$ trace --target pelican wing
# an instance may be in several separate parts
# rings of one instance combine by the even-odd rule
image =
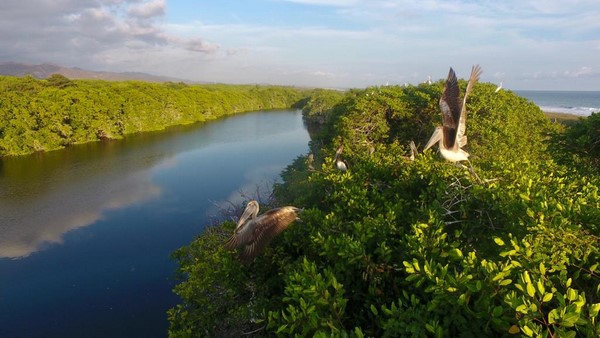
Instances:
[[[256,228],[259,223],[258,222],[259,218],[255,218],[243,223],[237,227],[234,233],[224,244],[225,249],[232,250],[251,241],[254,232]]]
[[[423,150],[423,152],[429,149],[430,147],[439,142],[442,136],[442,127],[436,127],[435,131],[434,132],[427,143]]]
[[[459,92],[458,81],[454,71],[451,67],[450,69],[447,80],[441,97],[439,103],[440,108],[442,112],[443,122],[443,130],[444,144],[446,148],[453,148],[456,140],[457,133],[460,117],[461,107],[459,99]]]
[[[466,106],[466,101],[468,96],[471,92],[475,84],[479,78],[482,73],[482,68],[478,65],[472,66],[472,71],[470,77],[463,100],[461,107],[460,117],[458,127],[458,131],[456,137],[459,147],[462,147],[467,144],[467,138],[465,134],[466,128],[466,117],[467,113]]]
[[[260,216],[256,220],[256,226],[249,241],[240,254],[240,259],[247,262],[252,260],[269,244],[272,239],[288,227],[291,223],[297,219],[297,215],[300,209],[290,206],[274,209],[273,209]]]

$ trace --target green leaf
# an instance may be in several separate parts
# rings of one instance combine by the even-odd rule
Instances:
[[[526,314],[528,313],[528,307],[524,304],[520,304],[522,305],[517,306],[516,311],[521,313]]]
[[[540,294],[540,295],[544,295],[545,293],[545,288],[542,280],[540,278],[537,282],[537,287]]]
[[[569,288],[567,289],[567,293],[566,295],[568,300],[573,301],[577,299],[577,291],[571,288]]]
[[[566,312],[562,317],[560,323],[562,326],[569,327],[574,326],[580,316],[579,313],[575,312]]]
[[[495,243],[499,246],[503,246],[505,245],[504,241],[500,238],[498,237],[494,237],[493,239]]]
[[[377,316],[378,315],[378,311],[376,307],[372,304],[371,304],[370,308],[373,313],[373,314]]]
[[[288,324],[282,324],[284,325],[280,326],[276,332],[276,333],[280,333],[284,331],[285,329],[286,331],[287,325]]]
[[[558,309],[554,309],[550,311],[548,315],[548,323],[551,324],[557,323],[560,319],[560,315]]]
[[[534,333],[534,331],[526,325],[521,328],[521,329],[526,336],[532,337]]]
[[[600,311],[600,303],[594,303],[596,304],[591,304],[589,307],[589,311],[590,317],[596,317]]]
[[[534,212],[534,211],[528,208],[526,210],[527,215],[531,218],[534,218],[535,213]]]
[[[531,279],[530,278],[529,273],[528,271],[524,271],[523,274],[523,279],[525,283],[529,284],[531,283]]]
[[[462,259],[463,258],[463,254],[462,251],[457,248],[453,248],[455,249],[450,250],[449,254],[451,258],[458,260]]]
[[[511,334],[516,334],[520,333],[520,329],[517,325],[513,325],[509,328],[508,332]]]
[[[543,297],[542,301],[544,302],[548,302],[553,299],[553,294],[551,293],[546,293]]]
[[[527,283],[526,287],[527,291],[527,293],[530,297],[534,297],[535,293],[535,288],[532,283]]]

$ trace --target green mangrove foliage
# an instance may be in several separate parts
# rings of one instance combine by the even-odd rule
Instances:
[[[443,83],[413,87],[378,87],[349,91],[344,96],[319,106],[320,112],[305,111],[306,119],[323,125],[311,149],[315,156],[312,170],[305,157],[300,157],[282,173],[283,182],[274,188],[278,203],[306,208],[298,221],[274,240],[252,264],[243,265],[221,246],[235,225],[229,221],[209,229],[174,255],[179,260],[181,283],[174,289],[183,302],[168,311],[171,337],[240,335],[252,333],[265,336],[419,337],[490,336],[595,337],[600,335],[600,174],[562,160],[559,151],[593,151],[595,116],[580,126],[562,132],[532,103],[508,91],[494,93],[494,84],[478,83],[468,101],[467,132],[472,163],[481,180],[476,180],[467,170],[444,161],[432,150],[408,160],[410,139],[422,147],[441,118],[437,105]],[[344,158],[350,163],[348,172],[335,171],[332,157],[338,145],[344,144]],[[566,135],[571,138],[570,149],[553,146]]]
[[[560,149],[558,155],[563,155],[562,159],[564,163],[576,164],[582,167],[591,167],[600,170],[600,112],[596,112],[585,118],[580,118],[578,122],[573,124],[567,130],[559,139]]]
[[[307,90],[288,87],[243,85],[189,85],[182,83],[149,83],[136,81],[112,82],[93,80],[70,80],[61,75],[56,74],[45,80],[38,80],[31,77],[23,78],[0,76],[0,156],[28,154],[34,152],[58,149],[74,144],[100,140],[120,138],[128,134],[163,129],[169,126],[205,121],[226,115],[255,110],[288,108],[309,94]]]

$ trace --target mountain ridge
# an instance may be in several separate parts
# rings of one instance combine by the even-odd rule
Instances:
[[[77,67],[67,67],[50,63],[35,64],[31,64],[16,62],[2,62],[0,65],[0,75],[4,75],[21,77],[29,75],[39,79],[45,79],[49,77],[53,74],[60,74],[70,79],[92,79],[112,81],[118,81],[137,80],[149,82],[172,82],[201,83],[193,81],[171,77],[149,74],[141,72],[119,72],[97,71],[85,69]]]

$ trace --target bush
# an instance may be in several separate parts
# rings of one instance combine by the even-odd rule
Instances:
[[[232,261],[233,253],[223,252],[218,241],[208,251],[215,257],[208,260],[200,252],[180,261],[183,270],[211,263],[211,273],[231,280],[217,282],[227,293],[253,309],[235,318],[242,323],[262,323],[261,335],[310,336],[509,336],[516,333],[527,336],[599,336],[600,278],[597,267],[600,260],[600,177],[557,162],[548,146],[551,133],[556,132],[536,106],[510,92],[495,93],[493,84],[477,84],[468,103],[467,133],[473,165],[482,181],[475,180],[467,170],[444,161],[431,151],[416,157],[414,162],[406,158],[410,139],[422,145],[441,121],[437,107],[442,83],[429,86],[371,88],[349,92],[332,107],[320,144],[312,143],[312,151],[319,156],[311,170],[301,156],[281,174],[284,182],[274,188],[279,203],[305,207],[300,220],[272,242],[265,252],[248,266]],[[195,334],[204,332],[218,321],[203,322],[207,305],[201,297],[179,292],[183,305],[196,304],[197,311],[191,310],[179,321]],[[332,156],[339,144],[344,143],[344,157],[351,164],[347,172],[336,171]],[[192,289],[205,288],[204,276],[189,275],[182,283]],[[212,241],[208,231],[190,245]],[[256,286],[251,302],[246,295],[249,281]],[[241,275],[250,279],[241,284],[234,281]]]

